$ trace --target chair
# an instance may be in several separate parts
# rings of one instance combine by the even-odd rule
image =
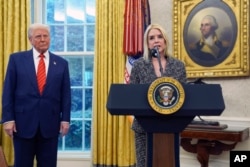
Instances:
[[[5,156],[2,148],[0,145],[0,166],[3,167],[8,167],[7,162],[5,158]]]

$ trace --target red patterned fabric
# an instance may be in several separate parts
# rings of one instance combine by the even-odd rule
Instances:
[[[132,55],[137,55],[142,53],[143,51],[143,36],[145,28],[150,24],[150,10],[148,0],[126,0],[125,16],[124,27],[123,50],[124,54],[131,56]]]

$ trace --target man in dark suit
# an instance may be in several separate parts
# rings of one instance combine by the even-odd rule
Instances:
[[[50,30],[48,26],[43,24],[33,24],[29,27],[28,34],[29,40],[33,48],[30,50],[11,54],[10,56],[4,83],[2,102],[2,121],[5,132],[13,139],[15,155],[14,167],[33,167],[33,163],[35,156],[37,161],[37,166],[42,167],[56,167],[57,157],[58,138],[60,133],[62,137],[67,134],[70,126],[71,95],[68,62],[62,58],[48,51],[50,43]],[[37,78],[38,68],[40,59],[44,60],[45,66],[44,75],[46,76],[41,91],[39,88]],[[41,59],[40,54],[45,57]]]

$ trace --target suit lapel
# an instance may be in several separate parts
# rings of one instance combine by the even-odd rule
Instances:
[[[36,77],[36,73],[33,57],[33,53],[31,49],[30,51],[26,52],[25,56],[24,54],[25,58],[21,60],[25,61],[24,62],[23,64],[25,64],[26,71],[28,75],[28,77],[30,80],[35,89],[37,89],[38,92],[38,87]]]
[[[50,59],[49,61],[49,65],[47,75],[46,83],[44,91],[46,91],[46,89],[52,81],[53,79],[53,75],[55,71],[55,68],[57,65],[56,57],[54,55],[49,52]]]

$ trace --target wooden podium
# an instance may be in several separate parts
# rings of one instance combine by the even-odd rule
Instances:
[[[221,114],[225,108],[225,106],[220,85],[216,84],[187,84],[183,86],[185,93],[185,100],[181,108],[176,112],[172,114],[161,114],[153,110],[148,102],[147,95],[150,84],[112,84],[109,91],[108,99],[106,107],[111,115],[134,115],[135,117],[147,133],[147,167],[179,167],[179,151],[180,141],[175,136],[184,130],[189,123],[193,120],[195,116],[201,115],[206,116],[217,116]]]

